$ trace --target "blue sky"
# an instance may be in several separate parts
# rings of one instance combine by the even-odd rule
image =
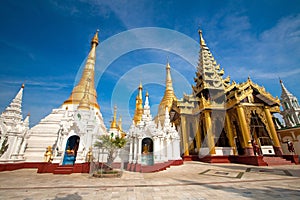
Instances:
[[[112,108],[115,103],[120,108],[118,112],[125,118],[123,127],[127,128],[133,113],[136,89],[140,80],[144,83],[144,88],[150,92],[150,103],[152,107],[152,116],[156,115],[157,107],[163,95],[164,88],[165,66],[168,57],[171,65],[175,92],[178,98],[182,98],[183,92],[189,94],[191,90],[190,86],[193,82],[196,61],[199,49],[197,45],[199,38],[197,31],[200,25],[206,42],[217,61],[225,70],[226,75],[230,75],[232,80],[243,83],[249,75],[253,81],[262,86],[274,96],[280,96],[281,90],[279,83],[279,77],[283,80],[286,88],[300,99],[300,44],[300,4],[298,0],[244,0],[232,1],[226,0],[198,1],[164,0],[160,1],[146,0],[103,1],[93,0],[64,1],[58,0],[2,0],[0,8],[0,112],[4,110],[19,89],[22,83],[25,83],[23,102],[23,115],[31,114],[31,126],[35,125],[53,109],[58,107],[68,98],[77,79],[80,74],[79,70],[89,51],[91,39],[96,29],[100,29],[99,38],[101,42],[97,50],[97,62],[99,67],[113,52],[116,58],[112,59],[101,73],[97,75],[98,79],[97,86],[98,100],[106,125],[108,125],[112,115]],[[137,30],[143,32],[135,35],[140,47],[130,47],[126,53],[115,54],[126,45],[131,45],[128,34],[137,34]],[[164,32],[163,34],[152,34],[151,29]],[[182,52],[184,45],[190,42],[191,45]],[[189,62],[193,57],[195,61]],[[127,88],[124,93],[123,86]]]

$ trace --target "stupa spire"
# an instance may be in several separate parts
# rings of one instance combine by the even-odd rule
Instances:
[[[143,99],[142,98],[142,92],[143,86],[142,88],[142,83],[140,82],[138,89],[138,94],[139,98]]]
[[[88,93],[89,91],[90,79],[87,79],[87,83],[84,93],[84,95],[79,104],[78,109],[81,110],[90,110],[89,99],[89,93]]]
[[[113,129],[111,128],[117,129],[118,128],[117,123],[117,115],[116,117],[117,113],[116,115],[117,111],[117,107],[115,105],[114,107],[114,112],[113,119],[111,123],[111,127],[109,128]]]
[[[166,88],[165,90],[163,99],[161,101],[160,105],[163,105],[163,111],[165,111],[165,107],[168,106],[170,109],[173,100],[177,100],[177,97],[175,95],[172,82],[171,71],[171,67],[169,61],[167,61],[166,68]]]
[[[94,78],[95,74],[95,68],[96,52],[96,48],[99,42],[98,37],[98,30],[97,30],[91,41],[91,48],[86,61],[85,66],[83,70],[81,78],[77,85],[74,87],[72,92],[70,96],[64,103],[64,105],[72,104],[75,105],[79,105],[80,103],[83,99],[84,95],[88,95],[89,96],[85,99],[88,99],[88,103],[89,107],[94,107],[99,109],[100,108],[97,101],[97,94],[95,88],[94,82],[95,82]],[[87,85],[89,85],[88,87],[88,91],[86,91]]]
[[[281,99],[280,101],[283,109],[281,112],[281,114],[285,123],[287,127],[292,127],[297,125],[300,124],[300,117],[299,119],[300,113],[300,106],[297,97],[295,97],[292,93],[288,91],[284,85],[282,80],[280,78],[281,89],[282,87]]]
[[[171,67],[169,61],[167,61],[166,68],[166,87],[163,98],[162,99],[160,103],[158,111],[158,115],[157,119],[160,119],[163,125],[165,117],[165,110],[167,106],[169,110],[169,112],[172,107],[173,101],[177,101],[177,98],[174,92],[172,81],[171,72]]]
[[[6,124],[9,124],[13,126],[13,124],[18,123],[22,121],[22,102],[24,85],[23,83],[20,89],[13,100],[12,100],[10,104],[1,115],[2,119],[4,120]]]
[[[138,95],[136,97],[136,105],[135,112],[133,120],[134,120],[135,124],[138,124],[141,120],[143,112],[143,105],[142,92],[143,86],[142,88],[142,83],[140,82],[138,89]]]
[[[30,113],[28,113],[24,120],[24,126],[27,128],[29,128],[29,123]]]
[[[149,94],[147,90],[145,98],[144,110],[144,114],[146,115],[150,115],[150,109],[149,98]]]
[[[293,96],[292,93],[290,93],[284,85],[283,81],[280,79],[280,83],[282,91],[281,96],[281,98],[291,96]]]
[[[230,81],[230,76],[223,80],[224,70],[225,69],[220,69],[220,65],[218,64],[207,46],[203,37],[202,30],[198,30],[199,36],[200,51],[199,56],[198,70],[197,71],[195,80],[196,84],[193,88],[194,95],[200,97],[202,93],[207,98],[209,95],[208,93],[215,93],[215,91],[224,91],[224,87],[228,86],[228,85]],[[214,98],[214,94],[210,94],[210,99],[211,98]]]

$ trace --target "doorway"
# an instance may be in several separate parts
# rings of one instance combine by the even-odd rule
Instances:
[[[142,156],[141,157],[141,164],[144,165],[152,165],[154,164],[153,155],[153,143],[152,139],[148,138],[144,138],[142,141],[142,145],[141,152]]]
[[[80,137],[76,135],[69,137],[69,139],[67,141],[65,150],[64,155],[64,157],[62,165],[74,165],[74,162],[75,164],[78,149],[80,140]]]

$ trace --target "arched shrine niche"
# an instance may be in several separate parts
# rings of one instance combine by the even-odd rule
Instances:
[[[76,135],[72,135],[74,136],[69,137],[67,141],[65,150],[64,155],[63,164],[61,165],[73,165],[75,163],[78,149],[80,140],[80,137]]]

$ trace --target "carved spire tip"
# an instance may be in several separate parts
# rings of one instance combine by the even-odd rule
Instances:
[[[202,30],[200,29],[198,29],[199,36],[200,40],[200,45],[202,46],[206,46],[205,42],[203,38]]]
[[[91,42],[91,46],[93,46],[95,43],[96,47],[99,43],[98,35],[99,29],[97,29],[95,35],[94,34],[93,38]]]

